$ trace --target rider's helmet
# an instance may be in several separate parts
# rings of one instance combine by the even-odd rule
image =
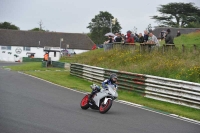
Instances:
[[[110,76],[110,80],[112,83],[116,83],[117,81],[117,75],[114,73],[113,72]]]

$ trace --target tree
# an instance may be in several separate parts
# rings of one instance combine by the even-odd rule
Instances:
[[[90,26],[86,27],[90,29],[90,34],[91,32],[90,36],[93,41],[98,44],[102,44],[107,38],[108,37],[103,36],[107,33],[111,31],[110,26],[111,28],[111,20],[114,18],[109,12],[105,11],[106,12],[100,11],[100,13],[93,18],[89,24],[89,25]],[[113,33],[118,32],[120,32],[121,28],[121,27],[117,19],[116,20],[116,21],[114,25],[112,24],[112,31]]]
[[[42,30],[39,28],[34,28],[29,31],[46,31],[42,29]]]
[[[0,29],[7,29],[20,30],[20,28],[16,26],[11,24],[12,23],[6,22],[2,22],[4,23],[0,23]]]
[[[189,23],[194,22],[200,22],[200,9],[198,7],[194,6],[194,3],[171,3],[164,5],[160,5],[160,7],[158,7],[158,11],[163,15],[159,16],[152,16],[151,18],[156,20],[159,23],[164,26],[175,27],[186,27]]]
[[[38,24],[39,24],[39,28],[37,28],[37,27],[30,30],[31,31],[45,31],[43,28],[45,28],[41,25],[43,25],[42,19]],[[45,32],[49,32],[49,30],[45,30],[47,31]]]
[[[149,33],[150,30],[152,30],[152,28],[151,24],[149,24],[146,29]]]
[[[184,28],[200,28],[200,22],[191,22]]]
[[[39,29],[40,31],[44,31],[43,28],[45,28],[41,25],[43,25],[42,19],[38,24],[39,24]]]

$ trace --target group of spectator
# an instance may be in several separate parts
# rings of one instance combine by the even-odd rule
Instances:
[[[154,35],[152,30],[146,31],[148,30],[145,30],[143,36],[142,33],[136,34],[138,33],[133,34],[130,30],[128,31],[127,31],[126,35],[119,33],[115,33],[115,37],[114,35],[112,36],[108,36],[108,40],[104,42],[104,44],[109,43],[117,42],[126,43],[136,43],[134,42],[142,43],[146,43],[155,44],[156,46],[160,46],[160,43],[156,36]],[[172,30],[168,29],[165,31],[161,31],[161,40],[163,40],[164,39],[166,44],[174,44],[173,39],[174,39],[172,35],[171,36],[171,31]],[[177,34],[177,36],[180,36],[181,35],[180,31],[178,31]]]
[[[115,35],[114,36],[110,35],[108,36],[108,40],[104,42],[104,44],[116,42],[127,43],[134,43],[134,37],[131,31],[127,31],[127,34],[126,35],[119,33],[115,33]]]

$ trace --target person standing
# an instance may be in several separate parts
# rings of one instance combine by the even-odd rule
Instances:
[[[127,34],[125,43],[134,43],[134,39],[131,35],[132,32],[130,31],[131,30],[127,31]]]
[[[174,44],[172,35],[171,34],[171,30],[169,29],[167,29],[165,40],[165,43],[168,44]]]
[[[139,43],[143,43],[144,41],[144,36],[143,38],[142,33],[139,33]]]
[[[108,40],[104,42],[104,44],[113,43],[113,38],[110,34],[108,37]]]
[[[116,38],[115,38],[114,42],[122,42],[122,40],[121,33],[118,33]]]
[[[121,34],[122,40],[122,42],[125,42],[126,38],[127,37],[123,34]]]
[[[148,33],[146,29],[144,32],[144,42],[147,42],[148,40],[148,36],[149,38]]]
[[[150,32],[149,34],[149,38],[148,43],[155,43],[157,45],[155,46],[160,46],[160,44],[156,36],[152,34],[154,33]]]
[[[44,61],[48,61],[49,55],[47,51],[44,55]]]
[[[181,35],[180,31],[177,31],[177,37]]]

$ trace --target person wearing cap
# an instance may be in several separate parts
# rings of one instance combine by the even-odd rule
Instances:
[[[174,44],[173,39],[174,39],[171,34],[171,30],[169,29],[167,29],[165,40],[165,43],[168,44]]]
[[[127,30],[127,34],[125,43],[134,43],[134,39],[132,35],[131,37],[131,33],[133,33],[129,30],[128,32]]]

